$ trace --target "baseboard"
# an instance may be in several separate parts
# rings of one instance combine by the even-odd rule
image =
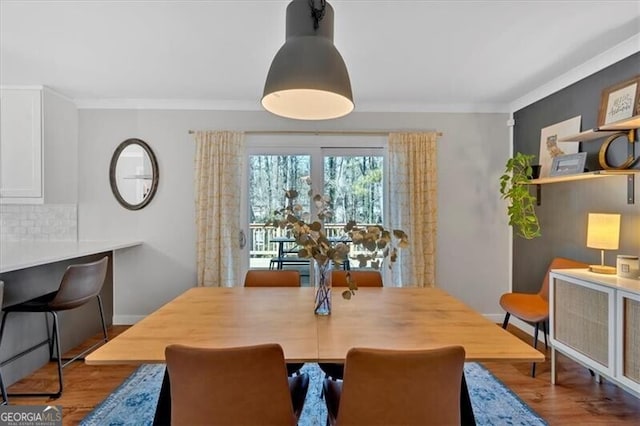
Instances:
[[[113,325],[132,325],[138,322],[144,318],[146,317],[143,315],[114,315],[113,318]]]
[[[498,323],[502,324],[504,316],[504,314],[483,314],[481,315],[494,323]]]

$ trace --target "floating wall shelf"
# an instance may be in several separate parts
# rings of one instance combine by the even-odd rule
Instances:
[[[587,130],[580,133],[564,137],[559,139],[558,142],[577,141],[587,141],[594,140],[613,135],[613,134],[624,131],[631,131],[640,128],[640,115],[637,115],[630,118],[611,123]],[[629,140],[632,141],[634,138],[630,136]]]
[[[640,170],[629,170],[601,170],[577,174],[540,178],[531,180],[527,183],[530,185],[536,185],[537,205],[541,205],[541,186],[547,184],[593,179],[621,176],[625,176],[627,180],[627,204],[635,204],[635,196],[634,192],[635,188],[635,176],[640,174]]]

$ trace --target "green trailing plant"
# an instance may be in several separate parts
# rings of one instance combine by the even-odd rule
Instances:
[[[527,155],[517,152],[515,156],[507,161],[504,174],[500,178],[500,191],[502,198],[509,201],[509,205],[507,211],[509,218],[509,225],[512,226],[518,235],[526,239],[532,239],[541,235],[539,222],[535,210],[536,197],[530,194],[528,183],[532,174],[531,162],[535,155]]]

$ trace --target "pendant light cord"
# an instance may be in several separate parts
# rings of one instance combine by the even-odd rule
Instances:
[[[320,6],[321,6],[318,10],[315,6],[315,0],[309,0],[309,4],[311,8],[311,15],[314,21],[314,28],[316,31],[319,27],[319,22],[323,19],[325,12],[326,0],[320,0]]]

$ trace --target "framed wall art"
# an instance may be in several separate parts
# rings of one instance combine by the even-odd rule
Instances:
[[[557,142],[562,138],[580,133],[581,121],[581,116],[577,116],[541,129],[540,150],[539,157],[540,167],[540,177],[542,178],[550,176],[550,172],[553,160],[556,157],[567,154],[574,154],[578,152],[579,148],[579,142]]]
[[[587,154],[586,152],[581,152],[581,153],[562,155],[554,157],[550,171],[550,176],[557,176],[573,174],[583,173]]]
[[[602,92],[599,112],[598,125],[600,126],[629,118],[640,113],[640,74],[630,79],[606,88]]]

